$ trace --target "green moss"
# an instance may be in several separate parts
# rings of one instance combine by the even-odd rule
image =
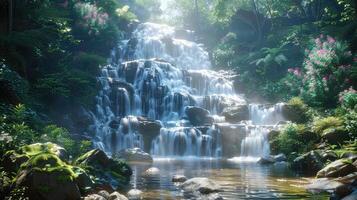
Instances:
[[[41,153],[32,157],[26,162],[21,166],[21,169],[28,169],[30,168],[36,171],[43,172],[54,173],[58,174],[58,180],[61,181],[73,181],[77,176],[75,172],[73,171],[73,167],[67,164],[61,160],[55,155],[50,153]]]

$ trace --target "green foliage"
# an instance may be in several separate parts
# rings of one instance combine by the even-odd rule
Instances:
[[[319,140],[319,138],[315,133],[308,131],[307,127],[303,125],[293,124],[287,124],[281,131],[271,142],[272,150],[275,153],[283,153],[287,155],[289,155],[293,152],[301,153],[312,149],[315,142]]]
[[[312,130],[317,133],[320,134],[321,134],[325,131],[324,130],[331,128],[338,128],[343,127],[343,120],[337,117],[329,116],[331,117],[328,117],[320,119],[315,119],[313,123]]]

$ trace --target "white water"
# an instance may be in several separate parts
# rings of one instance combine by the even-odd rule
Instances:
[[[122,149],[135,147],[144,148],[144,143],[151,143],[151,154],[162,157],[183,156],[218,157],[222,155],[222,144],[220,131],[213,125],[205,129],[194,128],[185,118],[185,107],[190,106],[197,106],[207,109],[215,123],[221,123],[225,122],[224,116],[220,116],[224,108],[229,106],[246,104],[245,99],[241,96],[235,93],[232,79],[234,75],[230,72],[209,70],[211,66],[208,53],[203,49],[202,45],[176,37],[175,28],[165,25],[150,23],[139,24],[130,39],[122,41],[112,52],[108,65],[102,68],[102,72],[98,79],[102,87],[97,97],[96,111],[92,114],[94,122],[91,129],[95,135],[93,139],[95,146],[112,155]],[[259,105],[249,105],[249,111],[251,122],[246,128],[246,136],[241,145],[241,157],[257,157],[269,155],[269,144],[267,140],[267,135],[270,129],[264,127],[264,125],[272,125],[284,119],[280,116],[280,104],[269,108]],[[153,120],[159,120],[163,126],[159,134],[151,141],[144,141],[143,136],[138,130],[138,116]]]

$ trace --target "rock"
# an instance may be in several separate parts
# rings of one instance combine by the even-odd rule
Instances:
[[[16,171],[21,165],[27,161],[33,156],[42,153],[49,153],[53,154],[57,156],[62,160],[68,160],[68,155],[65,149],[56,144],[48,142],[46,143],[37,143],[20,147],[18,150],[14,151],[14,150],[6,152],[2,160],[5,170],[9,172],[16,172]]]
[[[329,151],[324,151],[320,153],[321,156],[324,161],[325,162],[334,161],[338,159],[338,156],[335,152],[331,151],[327,150]]]
[[[183,175],[174,175],[172,178],[172,182],[185,182],[187,179],[187,177]]]
[[[316,194],[324,192],[326,192],[331,193],[329,194],[335,193],[339,195],[344,194],[344,196],[348,194],[345,193],[351,192],[348,187],[349,186],[337,181],[325,178],[320,178],[319,179],[315,179],[312,183],[306,186],[306,188],[308,191],[313,193]]]
[[[214,181],[207,178],[198,177],[196,178],[192,178],[186,181],[181,185],[182,189],[186,192],[193,192],[198,191],[202,194],[206,194],[213,193],[217,192],[222,191],[220,186],[215,182]]]
[[[153,159],[150,154],[147,153],[143,151],[139,148],[133,148],[129,149],[126,149],[122,150],[117,154],[115,156],[121,159],[123,159],[129,162],[147,162],[152,163],[153,161]]]
[[[322,138],[330,144],[336,144],[343,143],[349,136],[347,132],[342,128],[331,128],[324,130],[322,134]]]
[[[342,200],[356,200],[357,198],[357,191],[355,191],[350,194],[341,199]]]
[[[96,177],[96,181],[95,184],[100,185],[109,185],[114,188],[125,185],[129,182],[132,171],[130,167],[125,163],[121,161],[110,158],[101,150],[95,149],[86,153],[78,158],[74,163],[77,165],[84,165],[89,166],[88,171],[89,174]]]
[[[185,111],[186,115],[193,126],[198,126],[211,125],[213,122],[214,121],[212,117],[208,116],[210,115],[210,112],[207,110],[199,107],[193,106],[188,106]]]
[[[143,135],[144,144],[144,148],[143,150],[147,152],[150,152],[151,148],[151,141],[159,135],[162,127],[160,121],[156,121],[148,119],[144,117],[137,117],[138,121],[138,132]]]
[[[228,122],[233,123],[239,122],[243,120],[249,120],[249,110],[247,105],[238,105],[240,106],[231,107],[227,107],[223,110],[222,114]]]
[[[260,159],[256,162],[259,164],[265,165],[266,164],[271,164],[275,163],[275,161],[273,157],[269,156],[270,157],[264,157],[258,158]]]
[[[133,200],[143,199],[142,198],[142,191],[141,191],[137,189],[132,189],[128,191],[127,196],[128,194],[128,199]]]
[[[287,156],[286,158],[285,154],[282,153],[274,156],[273,157],[276,163],[277,162],[283,162],[287,161]]]
[[[106,191],[106,190],[102,190],[98,192],[98,196],[99,195],[105,198],[106,199],[108,199],[110,195],[109,192]]]
[[[113,194],[112,192],[108,198],[108,200],[128,200],[128,198],[118,192],[113,192]]]
[[[241,145],[242,141],[246,136],[246,130],[245,125],[241,125],[223,124],[215,124],[216,127],[219,131],[221,135],[222,144],[222,156],[227,157],[232,157],[239,156],[241,152]]]
[[[159,169],[155,167],[152,167],[148,169],[143,173],[143,176],[158,176],[160,174],[160,170]]]
[[[336,178],[335,180],[336,180],[342,183],[347,184],[353,184],[357,179],[357,172],[355,172],[350,174],[349,174],[343,177]]]
[[[94,183],[93,182],[88,174],[82,169],[78,167],[72,167],[73,170],[77,176],[75,179],[75,181],[82,195],[87,193],[87,191],[88,191],[92,188]]]
[[[16,178],[15,188],[26,187],[28,190],[28,195],[31,199],[52,200],[75,199],[80,199],[81,194],[75,180],[76,176],[71,166],[68,165],[59,159],[56,155],[48,153],[41,153],[31,157],[26,163],[22,164],[21,169]]]
[[[210,194],[209,194],[203,197],[198,198],[198,199],[207,200],[223,200],[224,198],[217,193],[212,193]]]
[[[341,160],[337,160],[329,164],[317,173],[317,177],[319,178],[326,177],[338,177],[345,176],[351,173],[356,172],[357,172],[357,168],[352,164],[353,161],[349,159],[339,159]]]
[[[292,168],[301,172],[308,175],[315,175],[315,173],[322,169],[324,165],[323,160],[321,156],[318,151],[311,151],[309,152],[296,158],[291,165]]]
[[[89,195],[85,197],[84,196],[84,200],[105,200],[107,199],[102,196],[97,194],[91,194]]]

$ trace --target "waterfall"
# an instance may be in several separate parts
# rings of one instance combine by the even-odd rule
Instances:
[[[138,25],[129,38],[120,41],[112,51],[107,65],[102,67],[98,80],[102,88],[96,97],[96,107],[92,113],[93,123],[89,128],[92,133],[94,145],[112,155],[123,149],[137,147],[144,149],[155,156],[183,156],[222,157],[223,149],[222,133],[215,125],[226,122],[223,113],[226,108],[246,105],[246,101],[242,95],[236,94],[233,83],[234,73],[226,71],[216,71],[210,70],[211,65],[208,53],[201,45],[181,37],[176,32],[175,28],[166,25],[150,23],[143,23]],[[282,120],[280,105],[270,106],[251,104],[249,108],[250,125],[246,125],[246,135],[241,142],[241,156],[260,156],[269,155],[269,144],[267,140],[268,129],[264,125],[272,125]],[[195,107],[204,114],[205,123],[199,126],[191,121],[185,110],[190,107]],[[149,128],[148,124],[155,126]],[[194,113],[195,117],[200,113]],[[154,127],[159,127],[158,131]]]

